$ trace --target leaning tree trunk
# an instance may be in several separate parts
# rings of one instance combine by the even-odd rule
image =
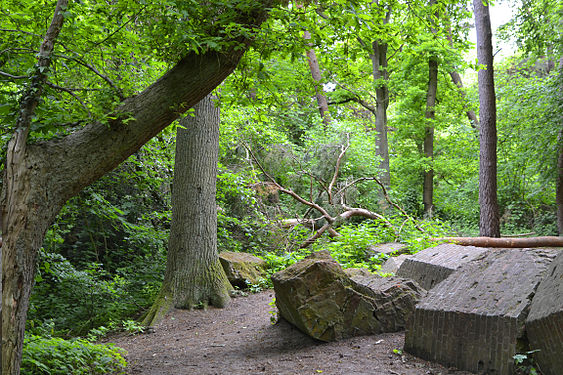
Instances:
[[[462,80],[460,75],[455,69],[455,67],[453,67],[449,74],[453,82],[458,88],[461,98],[464,102],[464,107],[466,114],[471,126],[475,129],[477,129],[479,125],[478,119],[475,113],[468,105],[466,98],[466,93],[464,89]],[[452,34],[451,27],[448,26],[447,31],[447,37],[450,47],[454,47]]]
[[[432,57],[429,60],[429,79],[427,95],[425,118],[427,122],[425,127],[424,150],[425,157],[431,162],[433,161],[434,152],[434,127],[433,122],[435,118],[435,108],[437,92],[438,72],[438,62],[436,58]],[[433,201],[433,168],[431,167],[424,171],[423,197],[424,211],[424,216],[430,218],[432,217],[434,208]]]
[[[480,107],[479,113],[480,123],[480,161],[479,184],[480,224],[480,236],[495,237],[500,237],[500,221],[497,194],[497,156],[496,151],[497,143],[496,120],[496,104],[494,84],[493,63],[492,33],[488,6],[484,5],[482,0],[473,0],[477,37],[477,51],[478,63],[485,67],[478,72],[479,97]]]
[[[223,307],[230,301],[229,292],[232,288],[220,263],[217,248],[216,176],[217,172],[219,133],[219,108],[214,105],[212,96],[208,95],[194,107],[195,111],[194,115],[185,117],[177,129],[175,165],[172,195],[172,218],[165,275],[159,296],[145,319],[145,323],[151,325],[159,321],[170,307],[191,309],[197,306],[205,307],[209,304],[218,307]]]
[[[315,86],[315,92],[319,111],[323,125],[324,131],[327,132],[330,125],[331,120],[329,112],[328,103],[322,84],[322,76],[319,63],[315,51],[311,42],[311,33],[307,30],[305,30],[303,36],[304,39],[308,48],[306,52],[307,59],[310,70]],[[304,3],[300,1],[295,5],[299,9],[304,9]]]
[[[323,125],[325,132],[327,132],[330,124],[331,120],[328,107],[328,102],[326,97],[324,91],[322,84],[322,76],[318,59],[315,52],[310,43],[308,43],[310,48],[306,51],[307,58],[313,80],[315,81],[315,89],[318,106]],[[304,40],[310,40],[311,36],[310,32],[306,31],[304,33]]]
[[[64,22],[63,10],[67,8],[68,0],[59,0],[56,5],[54,15],[39,50],[38,58],[30,83],[21,97],[19,113],[15,126],[15,131],[8,143],[1,206],[3,242],[2,249],[2,359],[2,374],[19,375],[24,333],[30,295],[34,280],[37,251],[41,245],[48,226],[62,206],[61,202],[53,202],[50,186],[36,185],[35,181],[42,181],[41,176],[45,172],[41,167],[48,159],[34,158],[29,154],[27,142],[33,117],[41,98],[43,86],[47,79],[46,73],[51,64],[51,58],[55,43]]]

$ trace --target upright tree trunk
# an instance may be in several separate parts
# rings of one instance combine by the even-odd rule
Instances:
[[[497,158],[496,149],[497,143],[496,120],[496,107],[494,83],[492,37],[491,25],[488,6],[484,5],[482,0],[473,0],[477,37],[477,51],[478,63],[485,67],[478,72],[479,97],[480,107],[479,115],[480,121],[480,165],[479,180],[480,230],[481,236],[494,237],[500,237],[500,229],[499,210],[497,196]]]
[[[557,215],[558,225],[558,231],[560,236],[563,236],[563,129],[561,129],[558,138],[558,160],[557,169],[556,198]],[[563,55],[559,61],[559,74],[560,96],[563,91]]]
[[[429,70],[429,78],[426,102],[425,119],[425,136],[423,145],[425,157],[433,164],[434,148],[434,129],[435,109],[437,93],[438,75],[438,61],[435,57],[431,55],[428,62]],[[433,200],[433,165],[424,171],[423,194],[424,216],[427,218],[432,218],[434,209]],[[435,5],[436,0],[429,0],[429,6]],[[430,30],[435,35],[436,29],[433,25]],[[431,19],[429,24],[434,25],[436,21]],[[434,17],[438,17],[437,11]]]
[[[429,60],[429,78],[426,105],[425,117],[427,121],[425,128],[424,149],[425,157],[431,161],[433,161],[434,142],[434,127],[433,122],[435,118],[435,109],[437,92],[438,72],[438,62],[436,58],[432,57]],[[423,197],[424,211],[424,216],[428,218],[432,218],[434,209],[433,200],[433,169],[432,167],[424,171]]]
[[[1,212],[3,240],[2,253],[2,357],[2,374],[18,375],[20,371],[21,356],[27,312],[29,307],[29,298],[33,284],[37,251],[41,245],[48,226],[62,206],[59,202],[52,202],[48,186],[34,186],[34,182],[44,171],[36,167],[45,164],[45,160],[29,158],[27,143],[32,120],[41,97],[43,86],[46,80],[54,45],[64,22],[63,12],[68,6],[68,0],[59,0],[56,5],[53,18],[41,45],[31,81],[22,96],[14,133],[8,143],[3,187]],[[38,196],[38,188],[48,188]]]
[[[217,247],[216,183],[219,136],[219,108],[214,105],[212,96],[208,95],[194,107],[195,113],[184,118],[177,130],[175,164],[172,194],[172,218],[165,275],[160,294],[145,320],[146,324],[153,324],[159,320],[171,306],[189,309],[199,306],[205,307],[209,304],[222,308],[230,301],[229,292],[232,288],[219,261]]]
[[[389,104],[389,95],[387,83],[389,76],[387,69],[387,54],[388,44],[382,41],[377,40],[372,43],[372,49],[373,53],[371,56],[374,82],[376,86],[376,113],[375,124],[377,136],[376,143],[376,151],[381,160],[379,167],[383,172],[379,178],[386,188],[390,186],[390,168],[387,129],[387,108]],[[389,12],[385,21],[387,23],[390,13]]]
[[[563,129],[561,129],[558,138],[558,158],[557,169],[556,198],[557,215],[558,225],[558,232],[560,236],[563,236]],[[560,91],[563,92],[563,55],[559,61],[559,79]]]
[[[556,190],[556,202],[557,212],[558,232],[560,236],[563,236],[563,130],[561,130],[559,134],[559,149],[557,169],[558,170]]]

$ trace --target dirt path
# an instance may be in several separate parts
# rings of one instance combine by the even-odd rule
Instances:
[[[354,338],[333,343],[320,343],[303,334],[285,321],[272,326],[269,311],[273,309],[268,305],[273,299],[273,291],[269,290],[260,293],[234,299],[227,308],[189,311],[173,310],[160,325],[156,326],[153,333],[114,337],[110,340],[128,351],[129,374],[173,375],[192,374],[202,375],[225,374],[343,374],[442,375],[449,374],[466,375],[471,373],[445,369],[439,365],[427,362],[407,354],[395,354],[393,349],[402,349],[405,333],[384,334]]]

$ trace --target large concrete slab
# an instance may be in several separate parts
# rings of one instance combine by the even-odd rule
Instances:
[[[396,274],[398,276],[415,280],[422,287],[429,290],[448,277],[453,272],[463,264],[468,262],[478,257],[489,250],[488,248],[482,248],[470,246],[463,246],[452,244],[441,244],[441,245],[423,250],[405,260],[400,266]]]
[[[526,329],[529,341],[530,349],[539,349],[535,357],[544,375],[559,375],[563,374],[563,251],[560,252],[556,259],[552,262],[533,299],[529,315],[526,324]]]
[[[435,287],[417,304],[413,318],[408,322],[405,343],[406,351],[422,358],[473,372],[500,375],[511,375],[513,370],[513,357],[516,353],[528,350],[526,343],[524,325],[536,289],[557,253],[554,249],[496,249],[485,253],[463,265]]]

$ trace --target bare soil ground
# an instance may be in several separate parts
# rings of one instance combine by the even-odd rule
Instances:
[[[223,309],[212,308],[192,311],[172,310],[166,318],[149,333],[132,336],[124,334],[112,337],[109,341],[126,350],[130,375],[147,374],[155,375],[184,374],[212,375],[219,374],[345,374],[439,375],[451,374],[466,375],[470,373],[447,368],[394,350],[402,349],[404,341],[404,332],[361,337],[330,343],[321,343],[302,333],[284,320],[272,326],[270,320],[271,302],[274,296],[272,289],[263,292],[233,299],[230,305]]]

